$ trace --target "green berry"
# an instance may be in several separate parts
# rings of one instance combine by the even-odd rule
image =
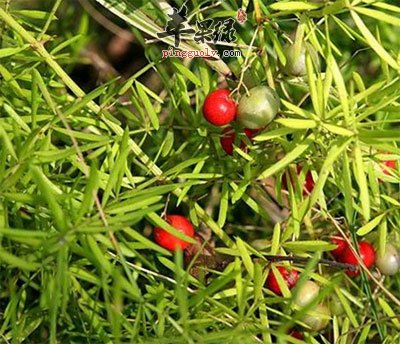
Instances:
[[[318,295],[320,288],[315,282],[311,281],[306,281],[301,285],[299,290],[297,292],[296,296],[293,301],[294,304],[299,307],[303,307],[305,306],[314,300]]]
[[[379,253],[377,254],[375,263],[378,268],[382,274],[387,275],[393,275],[397,273],[400,269],[400,256],[399,251],[392,245],[387,243],[384,254],[382,255]]]
[[[237,120],[245,127],[251,129],[258,129],[264,127],[273,120],[279,110],[280,102],[278,95],[273,89],[267,86],[258,86],[249,90],[249,94],[243,95],[239,102]]]
[[[322,330],[328,325],[330,318],[331,315],[329,309],[326,305],[322,304],[319,304],[314,308],[307,313],[301,320],[301,321],[309,327],[312,332],[318,332]]]
[[[320,63],[318,55],[315,49],[311,45],[306,43],[301,46],[300,51],[296,54],[296,44],[286,45],[284,48],[284,52],[286,59],[286,64],[282,68],[283,72],[288,75],[295,76],[303,76],[307,74],[306,59],[306,49],[313,62],[315,68],[319,71],[320,67]]]

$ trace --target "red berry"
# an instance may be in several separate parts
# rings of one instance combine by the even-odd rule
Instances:
[[[298,271],[294,269],[288,270],[284,267],[282,266],[278,266],[277,269],[282,276],[285,282],[289,289],[293,288],[296,284],[299,278],[299,273]],[[266,283],[267,288],[274,292],[274,293],[278,295],[282,295],[282,292],[279,285],[276,277],[272,270],[270,270],[270,271],[267,278]]]
[[[390,168],[388,169],[384,168],[383,172],[388,175],[392,174],[391,173],[390,169],[395,169],[396,167],[396,160],[387,160],[389,161],[385,161],[384,164],[385,165]]]
[[[337,237],[331,237],[331,241],[332,243],[337,245],[337,247],[333,250],[329,252],[338,260],[340,260],[344,250],[346,249],[348,245],[346,241],[343,237],[339,237],[335,236]]]
[[[390,176],[391,174],[392,176],[392,169],[395,169],[397,161],[395,160],[387,160],[382,163],[387,167],[384,167],[380,170],[385,174]],[[379,182],[383,182],[385,181],[380,178],[378,180]]]
[[[228,155],[232,155],[233,153],[233,146],[235,142],[236,137],[236,133],[232,127],[228,127],[223,130],[220,138],[220,142],[223,149]],[[245,135],[251,140],[260,130],[261,129],[254,130],[245,128],[244,131]],[[245,150],[246,146],[245,142],[242,139],[240,142],[240,149]]]
[[[154,230],[154,236],[155,240],[159,245],[168,250],[173,251],[180,249],[184,250],[186,248],[191,244],[178,238],[161,228],[157,227]],[[195,232],[191,222],[184,217],[180,215],[167,215],[165,220],[172,226],[176,229],[184,234],[189,237],[194,237]]]
[[[218,89],[211,92],[206,98],[204,102],[203,109],[203,114],[206,120],[212,124],[216,126],[223,126],[231,122],[235,119],[237,111],[237,105],[234,100],[230,98],[230,91],[226,89]]]
[[[311,173],[310,171],[307,171],[306,177],[305,178],[305,182],[303,188],[303,195],[305,195],[310,194],[313,190],[315,184]],[[302,166],[301,165],[297,165],[296,170],[297,170],[297,174],[300,174],[302,170]]]
[[[365,241],[358,242],[358,248],[359,254],[365,266],[369,268],[374,264],[375,260],[375,251],[373,247],[370,243]],[[341,262],[358,266],[358,260],[350,246],[348,245],[342,253],[340,260]],[[350,276],[356,276],[361,272],[358,268],[355,270],[347,270],[346,273]]]
[[[315,184],[311,173],[309,170],[306,175],[304,188],[303,190],[303,194],[306,193],[310,194],[313,190]]]
[[[294,329],[288,334],[291,336],[295,338],[300,340],[304,339],[304,334],[301,332],[295,329]]]
[[[303,186],[303,196],[305,196],[311,193],[313,189],[315,184],[311,173],[312,172],[308,171],[305,178],[305,182]],[[282,178],[282,185],[284,189],[287,189],[287,181],[286,174],[284,174]],[[302,170],[302,166],[297,164],[296,169],[298,175],[300,174]]]

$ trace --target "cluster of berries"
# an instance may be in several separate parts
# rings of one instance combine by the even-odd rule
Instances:
[[[400,255],[397,249],[392,244],[387,244],[384,251],[377,254],[372,244],[367,241],[360,241],[357,248],[357,252],[363,265],[368,269],[372,267],[375,264],[380,272],[384,275],[395,275],[400,269]],[[353,269],[349,269],[345,272],[350,276],[356,276],[360,274],[359,264],[359,260],[354,249],[344,237],[331,237],[332,243],[336,244],[336,248],[330,252],[334,256],[337,261],[353,265],[358,268]]]
[[[381,273],[385,275],[393,275],[399,272],[400,268],[400,252],[392,245],[388,243],[383,254],[377,254],[372,244],[366,241],[359,241],[356,253],[353,247],[349,244],[349,240],[340,236],[333,236],[330,241],[337,246],[330,252],[335,259],[339,262],[355,266],[346,270],[346,274],[351,277],[359,275],[360,271],[360,258],[362,265],[369,269],[375,264]],[[282,265],[277,265],[269,271],[265,284],[266,288],[278,296],[282,296],[282,292],[280,280],[284,283],[289,290],[295,287],[300,277],[300,273],[296,268]],[[156,242],[161,246],[171,251],[180,250],[190,251],[194,248],[195,253],[191,252],[190,257],[194,256],[199,248],[198,243],[193,245],[171,234],[163,228],[158,227],[154,229],[154,237]],[[308,311],[304,315],[301,320],[311,331],[316,332],[322,330],[328,324],[331,312],[330,308],[323,303],[318,303]],[[316,282],[309,280],[303,282],[297,291],[293,300],[293,305],[295,309],[301,309],[309,304],[318,297],[320,287]],[[191,222],[183,216],[179,215],[167,215],[165,218],[168,223],[180,232],[191,238],[195,238],[195,231]],[[294,328],[289,334],[297,338],[302,338],[302,333]]]
[[[337,247],[329,253],[339,262],[355,266],[346,270],[346,274],[352,278],[360,274],[360,262],[368,269],[375,264],[382,275],[394,275],[400,271],[400,254],[397,248],[390,244],[386,245],[384,252],[377,254],[372,244],[366,241],[359,241],[357,250],[361,261],[357,258],[357,254],[354,249],[349,243],[349,240],[339,236],[331,237],[331,241]],[[277,295],[281,296],[282,292],[280,284],[276,275],[278,273],[288,289],[295,288],[300,276],[298,269],[281,266],[277,266],[274,272],[271,268],[266,281],[266,287]],[[309,328],[312,331],[321,331],[328,323],[331,311],[325,304],[320,303],[306,313],[302,320]],[[300,308],[305,306],[317,298],[320,288],[315,282],[308,280],[302,284],[293,301],[295,308]],[[302,333],[294,329],[290,334],[297,338],[302,339]],[[337,307],[334,303],[332,307]]]
[[[300,277],[300,272],[296,269],[283,266],[277,266],[274,273],[273,269],[270,270],[266,281],[266,287],[275,294],[281,296],[282,292],[278,278],[281,278],[284,283],[289,290],[295,287]],[[330,318],[330,309],[323,303],[318,303],[307,312],[303,316],[301,320],[313,333],[321,330],[327,326]],[[293,299],[293,307],[297,310],[310,305],[318,296],[320,289],[319,285],[313,281],[307,280],[300,285]],[[293,329],[290,334],[290,335],[299,339],[303,338],[302,333],[297,330]],[[277,278],[277,274],[281,275]]]
[[[236,120],[240,123],[240,126],[244,128],[241,134],[246,136],[250,140],[269,123],[273,120],[279,109],[279,98],[274,90],[267,86],[258,86],[251,89],[248,93],[241,98],[238,104],[230,97],[230,91],[226,89],[218,89],[211,92],[206,98],[203,107],[203,115],[208,122],[216,126],[225,126]],[[233,127],[229,126],[223,129],[220,139],[221,146],[228,155],[232,155],[236,138],[236,133]],[[240,149],[245,150],[246,144],[242,139],[239,144]]]
[[[211,124],[219,127],[226,126],[221,133],[220,142],[223,149],[229,156],[233,154],[235,144],[243,151],[246,147],[244,135],[250,140],[273,120],[279,110],[280,101],[278,96],[274,90],[267,86],[258,86],[251,89],[236,102],[231,96],[231,92],[226,89],[218,89],[213,91],[206,97],[203,107],[204,118]],[[381,273],[385,275],[395,275],[400,269],[400,255],[397,249],[391,244],[387,244],[385,251],[377,254],[372,244],[366,241],[360,241],[356,250],[349,244],[349,240],[342,237],[332,237],[331,242],[335,244],[336,248],[330,252],[338,262],[353,265],[355,268],[345,270],[348,276],[353,277],[360,274],[360,260],[365,268],[369,269],[375,264]],[[305,51],[310,55],[315,67],[319,69],[319,62],[318,55],[310,45],[304,45],[298,52],[294,45],[290,45],[285,48],[286,64],[280,67],[285,74],[295,76],[302,76],[307,75]],[[296,268],[285,265],[275,265],[269,272],[264,286],[278,296],[282,296],[282,281],[289,290],[295,288],[300,278],[300,273]],[[326,328],[331,314],[336,312],[323,302],[314,304],[303,316],[301,320],[311,331],[316,332]],[[199,250],[199,243],[193,245],[171,234],[163,228],[154,228],[154,240],[161,246],[171,251],[183,250],[191,256]],[[294,309],[300,309],[308,305],[318,297],[320,288],[316,282],[307,279],[297,287],[293,300]],[[198,240],[191,222],[182,215],[168,215],[164,218],[173,227],[188,237]],[[314,187],[314,180],[310,171],[306,172],[303,188],[303,195],[311,193]],[[391,169],[395,168],[396,161],[389,160],[384,162],[385,167],[380,170],[386,174],[391,174]],[[303,333],[293,328],[288,334],[298,339],[303,339]],[[283,189],[287,189],[288,175],[290,181],[294,182],[289,174],[285,173],[282,180]],[[296,171],[298,175],[302,172],[303,166],[297,164]],[[236,142],[237,134],[242,135],[240,142]],[[239,123],[233,127],[228,125],[235,121]],[[240,133],[237,132],[238,128],[242,128]]]

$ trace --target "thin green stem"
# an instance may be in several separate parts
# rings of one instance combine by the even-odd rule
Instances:
[[[49,12],[48,17],[45,24],[42,29],[42,30],[38,36],[37,37],[37,41],[40,41],[47,31],[55,15],[55,14],[59,7],[62,1],[63,0],[57,0],[54,4],[52,9],[50,13]]]

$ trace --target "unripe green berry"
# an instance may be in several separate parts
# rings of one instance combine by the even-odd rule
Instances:
[[[331,296],[329,302],[329,308],[331,313],[338,316],[343,314],[344,313],[344,309],[342,304],[340,300],[336,294],[335,294]]]
[[[258,129],[264,127],[273,120],[279,110],[280,102],[278,95],[273,89],[267,86],[258,86],[249,90],[249,94],[243,95],[239,102],[237,120],[245,127],[251,129]]]
[[[286,58],[286,62],[282,69],[285,74],[293,76],[303,76],[307,74],[306,59],[306,49],[310,56],[316,70],[319,71],[320,69],[320,63],[318,55],[316,51],[310,44],[306,43],[301,46],[300,50],[296,55],[296,45],[294,44],[286,45],[284,48],[284,53]]]
[[[325,328],[328,324],[331,316],[329,309],[326,305],[322,304],[319,304],[305,315],[301,321],[309,327],[312,332],[316,332],[320,331]]]
[[[387,243],[386,248],[384,253],[382,256],[379,252],[377,255],[375,263],[381,273],[385,275],[393,275],[397,273],[400,269],[400,256],[399,251],[392,245]]]
[[[297,292],[293,302],[295,305],[301,308],[312,302],[318,295],[320,288],[315,282],[311,281],[307,281],[302,284]]]

